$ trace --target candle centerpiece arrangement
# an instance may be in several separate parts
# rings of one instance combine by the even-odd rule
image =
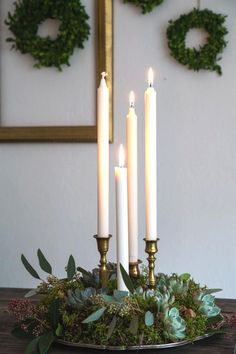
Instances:
[[[25,295],[26,299],[13,299],[9,305],[9,310],[16,318],[17,322],[12,332],[17,335],[28,335],[33,337],[24,354],[46,354],[54,341],[69,346],[117,350],[159,349],[186,344],[209,336],[217,332],[226,322],[220,308],[215,304],[213,293],[221,289],[210,289],[195,282],[189,273],[166,275],[162,273],[155,274],[155,256],[157,252],[157,178],[156,131],[156,92],[153,86],[153,70],[149,69],[149,83],[144,95],[145,109],[145,207],[146,219],[145,250],[148,255],[148,264],[138,267],[141,262],[138,258],[138,191],[137,168],[138,164],[137,153],[137,118],[134,107],[134,93],[130,92],[130,105],[126,118],[126,151],[121,143],[119,153],[119,163],[115,170],[116,202],[116,237],[117,261],[113,263],[107,261],[110,241],[109,224],[109,93],[106,83],[106,73],[102,73],[100,85],[97,92],[98,160],[98,194],[97,233],[95,237],[100,255],[100,266],[90,271],[76,265],[75,258],[71,255],[65,268],[66,276],[61,279],[54,275],[52,267],[40,249],[37,253],[39,264],[42,271],[48,273],[45,281],[22,254],[21,259],[27,271],[40,282],[36,289],[32,289]],[[41,296],[31,303],[30,296]]]

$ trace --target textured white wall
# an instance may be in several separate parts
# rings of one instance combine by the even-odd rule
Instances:
[[[132,88],[136,94],[136,108],[139,124],[139,257],[145,260],[143,236],[145,228],[144,215],[144,140],[143,95],[146,85],[146,69],[151,65],[157,74],[156,83],[158,95],[158,225],[160,239],[157,269],[163,272],[190,272],[199,283],[223,288],[222,297],[236,297],[236,259],[235,255],[236,243],[236,128],[235,111],[236,75],[236,43],[235,0],[201,0],[202,6],[227,14],[228,44],[221,61],[223,77],[211,72],[195,73],[178,64],[169,56],[165,34],[168,20],[192,9],[198,1],[167,0],[151,14],[143,16],[138,10],[117,0],[114,4],[114,121],[115,143],[110,146],[110,231],[113,235],[109,257],[110,261],[115,259],[115,232],[114,167],[117,162],[117,147],[125,138],[125,117],[128,107],[128,94]],[[96,232],[96,144],[0,144],[0,286],[31,287],[37,284],[25,271],[20,262],[21,252],[37,267],[36,250],[40,247],[54,267],[55,274],[61,275],[71,252],[81,266],[91,268],[99,261],[93,236]],[[20,94],[23,88],[21,82],[16,82]],[[41,75],[48,79],[42,69]],[[32,116],[36,108],[32,105]]]

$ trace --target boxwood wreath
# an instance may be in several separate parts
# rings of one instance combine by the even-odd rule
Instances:
[[[135,5],[136,6],[141,8],[143,14],[151,12],[154,8],[162,3],[163,3],[164,0],[124,0],[124,3],[131,3]]]
[[[108,263],[109,276],[107,288],[101,289],[99,285],[99,269],[95,268],[90,272],[80,267],[76,267],[75,260],[71,254],[66,267],[66,277],[61,279],[53,275],[53,269],[39,248],[37,253],[39,264],[42,270],[49,274],[44,281],[37,272],[30,264],[24,255],[20,256],[27,271],[40,282],[37,288],[30,291],[25,295],[26,299],[12,299],[9,305],[9,311],[15,316],[17,321],[12,332],[16,336],[25,336],[31,339],[26,349],[25,354],[37,353],[46,354],[54,340],[63,340],[72,343],[118,346],[123,349],[128,346],[137,345],[162,344],[181,341],[187,339],[192,341],[197,337],[207,333],[215,333],[219,332],[225,317],[221,314],[221,310],[215,303],[213,293],[221,289],[210,289],[201,286],[193,280],[190,274],[185,273],[181,275],[173,274],[169,276],[161,273],[157,274],[157,285],[155,290],[150,290],[147,285],[148,279],[147,269],[143,267],[140,278],[136,280],[132,280],[121,265],[123,279],[129,291],[117,291],[116,264]],[[38,295],[38,300],[31,301],[29,297]]]
[[[84,41],[88,39],[90,32],[90,27],[87,21],[89,17],[84,7],[79,0],[22,0],[15,3],[15,8],[13,13],[8,13],[8,17],[5,22],[15,37],[7,38],[7,41],[13,43],[12,48],[19,51],[23,54],[29,53],[36,61],[34,66],[38,68],[45,67],[55,67],[61,71],[63,65],[70,66],[69,59],[77,46],[79,48],[84,48]],[[39,25],[47,19],[54,19],[60,22],[58,37],[53,41],[49,36],[43,38],[37,34]]]
[[[228,32],[224,24],[226,16],[224,15],[215,13],[208,9],[200,10],[195,8],[194,10],[187,14],[183,14],[175,21],[169,21],[169,26],[167,30],[168,45],[172,56],[180,63],[187,66],[190,69],[197,71],[203,69],[217,72],[220,76],[222,73],[221,67],[217,62],[221,59],[218,54],[222,53],[227,44],[225,40],[225,36]],[[209,35],[207,39],[207,43],[198,50],[195,48],[187,48],[185,42],[186,36],[191,28],[203,28]]]

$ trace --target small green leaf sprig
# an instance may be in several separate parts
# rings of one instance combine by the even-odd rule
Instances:
[[[84,41],[88,39],[90,32],[90,27],[87,21],[89,17],[84,7],[79,0],[18,0],[15,4],[15,8],[13,13],[9,13],[5,22],[12,33],[13,37],[7,38],[7,41],[13,43],[12,48],[24,54],[28,53],[34,58],[36,62],[33,66],[38,68],[45,67],[56,67],[60,72],[63,65],[70,66],[69,59],[73,53],[75,48],[84,48]],[[37,34],[39,25],[49,18],[58,20],[60,23],[58,36],[54,41],[49,37],[42,37]]]
[[[140,7],[142,11],[143,14],[150,13],[154,8],[162,3],[163,3],[164,0],[124,0],[124,3],[131,3],[135,5],[136,7]]]
[[[190,13],[181,15],[176,21],[169,21],[169,25],[167,29],[167,33],[168,45],[172,56],[180,63],[195,71],[198,71],[202,69],[206,70],[215,71],[220,75],[222,75],[222,70],[220,66],[217,62],[221,59],[220,55],[223,51],[227,44],[225,40],[225,36],[228,32],[228,31],[224,24],[226,16],[224,15],[215,13],[208,9],[200,10],[195,8]],[[203,28],[209,35],[207,39],[207,43],[198,50],[195,48],[187,48],[185,42],[187,33],[193,28]]]

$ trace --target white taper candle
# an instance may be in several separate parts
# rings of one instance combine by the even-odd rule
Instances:
[[[117,250],[117,284],[118,290],[127,290],[125,283],[124,283],[120,269],[120,263],[128,273],[129,271],[129,263],[128,240],[128,220],[127,197],[127,168],[124,167],[124,152],[123,145],[120,146],[119,161],[119,167],[115,167],[116,191],[116,228]]]
[[[126,117],[126,135],[127,157],[128,185],[128,222],[129,244],[129,262],[137,262],[138,258],[138,197],[137,164],[137,117],[135,113],[134,104],[134,94],[132,90],[130,93],[130,105],[128,113]]]
[[[109,233],[109,90],[106,84],[105,78],[106,74],[103,71],[99,87],[97,91],[97,131],[98,153],[98,201],[97,236],[100,237],[108,237]]]
[[[149,82],[149,86],[145,92],[145,188],[146,210],[146,236],[145,234],[147,240],[155,240],[157,237],[157,164],[156,141],[156,92],[153,87],[153,71],[150,67],[148,75]]]

